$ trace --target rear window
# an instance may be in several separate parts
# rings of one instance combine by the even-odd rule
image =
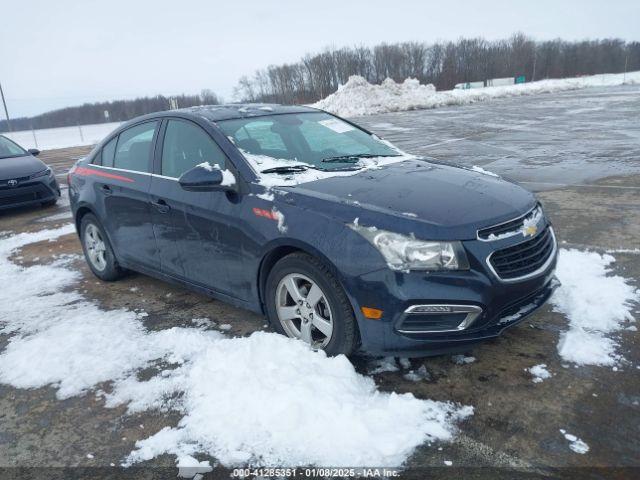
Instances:
[[[104,146],[101,152],[101,155],[97,159],[97,163],[107,167],[113,167],[114,163],[114,155],[118,138],[119,137],[115,137]]]
[[[154,121],[134,126],[124,131],[119,135],[115,152],[113,166],[117,168],[141,172],[150,172],[150,156],[153,138],[158,122]]]

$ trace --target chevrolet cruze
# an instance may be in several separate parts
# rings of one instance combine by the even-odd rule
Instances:
[[[533,194],[495,175],[412,156],[353,123],[309,107],[266,105],[228,105],[200,107],[152,114],[129,121],[107,137],[69,171],[70,199],[77,229],[89,267],[101,279],[112,282],[131,270],[178,283],[227,302],[266,315],[274,329],[333,355],[363,351],[378,355],[420,356],[467,349],[477,341],[497,336],[542,306],[557,284],[554,275],[557,251],[553,228]]]
[[[36,149],[25,150],[7,137],[0,135],[0,210],[16,207],[35,205],[43,205],[47,206],[55,204],[60,196],[60,189],[52,170],[40,160],[35,158],[40,152]]]

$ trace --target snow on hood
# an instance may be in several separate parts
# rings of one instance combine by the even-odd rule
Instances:
[[[539,94],[593,87],[612,86],[640,83],[640,72],[630,72],[626,74],[614,74],[598,75],[576,78],[545,80],[522,84],[463,90],[455,90],[436,92],[434,86],[420,84],[418,80],[410,78],[399,84],[388,78],[380,85],[373,85],[361,76],[351,76],[346,83],[334,93],[311,106],[345,117],[349,117],[418,109],[427,109],[453,105],[463,105],[503,97]]]

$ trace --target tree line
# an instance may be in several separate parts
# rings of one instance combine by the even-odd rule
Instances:
[[[383,43],[372,47],[360,46],[327,49],[317,54],[308,54],[295,63],[269,66],[239,80],[233,96],[240,101],[282,103],[287,104],[315,102],[331,94],[352,75],[360,75],[371,83],[379,84],[387,78],[400,82],[410,77],[418,79],[422,83],[433,83],[439,91],[451,89],[457,84],[496,78],[523,76],[528,81],[640,70],[640,42],[626,42],[620,39],[606,39],[575,41],[554,40],[536,41],[520,32],[505,40],[489,41],[482,38],[463,38],[453,41],[428,44],[419,42]],[[219,103],[218,97],[210,90],[203,90],[200,95],[158,96],[108,102],[92,103],[56,110],[29,118],[25,117],[10,120],[13,131],[120,121],[125,121],[140,115],[173,108],[172,100],[180,107]],[[6,120],[0,120],[0,132],[9,131]]]
[[[457,84],[496,78],[523,76],[528,81],[640,70],[640,42],[628,42],[618,39],[607,39],[576,41],[553,40],[536,41],[520,33],[504,40],[490,41],[480,38],[462,38],[456,41],[431,43],[409,42],[389,44],[384,43],[371,47],[360,46],[329,49],[317,54],[308,54],[295,63],[269,66],[239,80],[234,92],[235,97],[244,101],[286,103],[312,103],[332,93],[352,75],[359,75],[377,85],[387,78],[400,82],[410,77],[418,79],[422,83],[432,83],[439,90],[450,90]]]
[[[106,102],[90,103],[51,111],[30,118],[26,117],[11,119],[11,127],[13,131],[23,130],[60,127],[124,121],[149,113],[166,110],[176,107],[181,108],[200,105],[219,104],[219,100],[216,94],[210,90],[203,90],[200,95],[181,95],[169,97],[159,95],[151,97],[143,97],[130,100],[121,100]],[[9,131],[7,120],[0,120],[0,133]],[[104,113],[108,111],[108,117]]]

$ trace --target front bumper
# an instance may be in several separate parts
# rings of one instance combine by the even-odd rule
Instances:
[[[402,272],[382,270],[363,275],[347,287],[356,311],[361,337],[361,349],[369,354],[378,355],[413,356],[426,356],[467,350],[473,345],[481,341],[499,336],[504,330],[519,323],[545,304],[559,284],[554,274],[557,258],[557,248],[543,269],[534,276],[515,282],[503,282],[482,265],[489,251],[475,252],[472,245],[468,250],[476,260],[470,271],[458,272]],[[379,320],[366,319],[360,311],[360,306],[368,306],[383,310],[383,317]],[[488,247],[479,243],[479,248]]]
[[[0,210],[28,206],[45,203],[51,201],[60,197],[60,189],[54,175],[30,180],[21,181],[16,187],[0,186]]]

